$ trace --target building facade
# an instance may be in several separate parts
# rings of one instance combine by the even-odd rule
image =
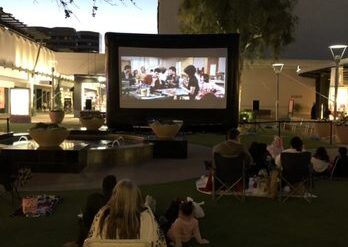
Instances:
[[[302,72],[300,71],[333,66],[331,59],[331,55],[328,46],[334,43],[348,43],[348,26],[342,24],[346,22],[345,12],[348,8],[348,2],[343,0],[324,1],[318,0],[310,0],[306,1],[298,1],[294,13],[298,18],[298,26],[295,35],[295,41],[283,50],[279,61],[285,64],[283,71],[280,76],[280,116],[288,116],[289,99],[293,99],[298,105],[297,109],[300,116],[309,117],[311,108],[316,99],[318,100],[318,85],[319,81],[326,81],[324,85],[329,85],[332,78],[329,71],[329,75],[323,74],[326,79],[320,79],[320,75],[313,77],[300,77],[297,72]],[[260,99],[260,108],[271,109],[273,116],[275,111],[276,85],[276,79],[271,64],[276,61],[266,60],[260,60],[252,63],[246,62],[242,75],[241,82],[240,109],[251,109],[253,100]],[[160,34],[175,34],[180,33],[178,21],[176,17],[180,4],[180,0],[159,0],[158,30]],[[321,20],[325,16],[325,23]],[[328,96],[329,92],[324,91]]]
[[[46,46],[50,49],[54,51],[61,52],[93,52],[98,53],[100,50],[101,41],[101,37],[100,33],[96,32],[88,31],[77,31],[73,28],[65,27],[56,27],[52,28],[42,27],[28,27],[28,31],[29,30],[33,32],[37,31],[44,34],[45,38],[38,40],[44,42]]]

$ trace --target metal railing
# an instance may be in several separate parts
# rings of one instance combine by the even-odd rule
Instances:
[[[330,144],[333,144],[334,136],[334,130],[333,125],[334,127],[333,121],[311,120],[280,120],[278,121],[247,121],[238,123],[241,126],[251,126],[250,130],[255,132],[259,129],[266,129],[263,126],[271,127],[272,129],[276,128],[278,137],[282,137],[282,132],[288,131],[287,132],[299,133],[311,136],[323,137],[324,136],[320,136],[320,130],[319,124],[323,125],[327,133],[323,138],[328,138]]]

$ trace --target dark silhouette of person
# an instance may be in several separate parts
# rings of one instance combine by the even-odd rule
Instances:
[[[311,109],[311,119],[313,119],[313,120],[317,119],[317,116],[316,103],[314,102]]]
[[[88,196],[85,208],[83,214],[82,222],[80,222],[80,234],[77,243],[80,246],[82,246],[85,239],[87,238],[88,232],[92,224],[93,220],[95,216],[98,212],[109,200],[112,194],[114,188],[117,183],[117,178],[113,175],[108,175],[103,179],[102,186],[102,193],[95,193],[91,194]]]
[[[334,177],[338,177],[347,178],[348,176],[348,163],[347,148],[345,147],[339,147],[338,151],[339,153],[339,155],[335,158],[334,163],[335,166],[333,167],[332,176]]]

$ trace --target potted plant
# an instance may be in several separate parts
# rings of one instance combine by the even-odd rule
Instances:
[[[348,143],[348,117],[347,113],[343,113],[339,120],[336,123],[335,128],[336,134],[340,143]]]
[[[38,123],[28,131],[32,139],[36,142],[37,142],[40,147],[54,147],[58,146],[68,137],[69,133],[69,132],[66,128],[62,127],[61,128],[58,124],[44,123]]]
[[[62,122],[64,118],[65,114],[63,107],[61,96],[60,85],[60,80],[58,79],[57,85],[54,91],[54,95],[51,97],[54,97],[53,104],[51,109],[49,113],[49,116],[53,124],[58,124]]]
[[[99,111],[82,111],[80,114],[80,122],[83,127],[86,127],[87,130],[98,130],[104,123],[104,118],[103,114]]]

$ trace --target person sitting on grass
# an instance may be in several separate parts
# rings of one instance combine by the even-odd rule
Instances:
[[[294,136],[290,141],[290,145],[291,147],[282,151],[282,153],[299,153],[304,152],[304,147],[303,142],[301,138],[297,136]],[[281,154],[279,154],[275,159],[275,163],[278,168],[282,167],[281,166]]]
[[[82,216],[79,220],[79,235],[77,240],[75,241],[68,242],[63,245],[65,247],[74,247],[83,246],[84,241],[87,237],[90,228],[92,224],[93,220],[95,216],[98,212],[109,200],[112,194],[112,192],[117,182],[117,178],[113,175],[109,175],[104,178],[102,184],[102,193],[99,192],[93,193],[88,196],[84,211]]]
[[[135,183],[127,179],[123,179],[117,183],[113,191],[111,198],[107,204],[99,210],[93,221],[89,234],[89,239],[139,239],[150,243],[154,247],[165,247],[166,245],[165,239],[159,228],[152,211],[150,208],[145,206],[141,192]]]
[[[172,241],[171,244],[176,247],[182,247],[183,243],[188,242],[194,237],[199,244],[209,244],[208,240],[202,238],[200,232],[198,220],[193,216],[193,209],[194,207],[192,202],[190,200],[189,202],[185,201],[180,204],[179,209],[179,216],[172,225],[167,234],[168,238]]]
[[[329,176],[329,173],[330,159],[325,148],[326,147],[318,147],[316,151],[311,159],[311,162],[313,166],[314,174],[315,175],[320,175]]]
[[[332,172],[332,176],[335,177],[347,178],[348,176],[348,163],[347,148],[345,147],[339,147],[338,152],[339,153],[336,157],[334,161],[334,166]]]

